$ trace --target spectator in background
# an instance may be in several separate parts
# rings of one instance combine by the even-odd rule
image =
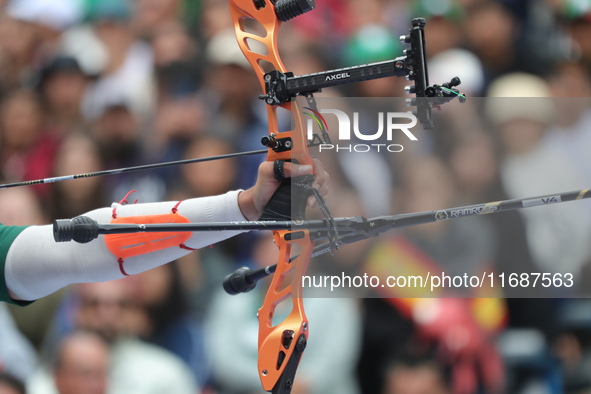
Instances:
[[[338,9],[342,7],[346,7],[347,27],[351,31],[356,31],[366,25],[379,24],[377,25],[388,23],[387,19],[389,15],[385,13],[385,1],[381,0],[369,0],[362,3],[353,0],[351,1],[342,2],[342,4],[336,5],[334,1],[328,4],[333,9]]]
[[[55,56],[59,51],[63,31],[81,20],[81,4],[76,0],[10,0],[0,21],[0,45],[1,61],[0,92],[3,88],[12,89],[30,82],[39,67]]]
[[[142,116],[148,115],[153,108],[155,99],[153,87],[153,55],[149,45],[136,39],[129,24],[132,10],[130,3],[124,0],[103,0],[89,3],[88,18],[93,22],[95,33],[107,54],[107,61],[98,80],[91,86],[84,103],[84,112],[91,119],[98,117],[103,109],[115,95],[125,100],[134,114]]]
[[[89,80],[81,68],[78,62],[75,58],[68,56],[58,56],[45,66],[40,75],[40,79],[38,87],[43,105],[46,113],[47,123],[60,136],[66,135],[76,131],[83,130],[86,125],[81,112],[81,105],[84,95],[89,84]]]
[[[139,127],[140,120],[137,115],[132,109],[130,103],[124,97],[113,95],[104,104],[98,117],[91,127],[90,133],[96,144],[99,151],[100,157],[106,168],[113,169],[144,164],[144,156],[143,145],[144,141],[141,137]],[[110,201],[118,201],[129,192],[133,190],[138,190],[137,198],[144,202],[155,201],[161,201],[166,191],[163,183],[153,172],[123,174],[106,180],[106,189],[111,193],[108,197]]]
[[[180,16],[182,8],[182,0],[139,0],[135,2],[131,23],[134,29],[136,36],[144,38],[151,38],[155,35],[155,31],[167,25],[178,24],[178,17]]]
[[[155,28],[151,38],[152,48],[154,55],[154,63],[157,79],[159,100],[165,100],[170,97],[180,97],[193,94],[197,91],[203,71],[205,65],[199,57],[200,51],[199,47],[195,41],[188,33],[182,24],[177,22],[165,24]]]
[[[0,331],[0,374],[7,373],[23,382],[30,378],[34,371],[37,359],[35,350],[29,342],[18,329],[5,304],[0,304],[0,327],[3,327]],[[2,393],[2,380],[0,377],[0,393]]]
[[[384,25],[374,24],[367,24],[362,26],[352,34],[348,41],[345,43],[342,62],[346,66],[358,66],[356,65],[378,62],[393,59],[403,54],[403,48],[396,37]],[[356,96],[367,97],[391,97],[395,91],[402,91],[405,82],[403,78],[390,78],[365,81],[354,85],[352,88]]]
[[[371,216],[384,214],[389,211],[390,207],[392,187],[395,177],[387,163],[387,155],[372,152],[362,155],[344,152],[335,156],[349,180],[361,197],[365,213]],[[375,23],[367,23],[354,32],[345,44],[342,61],[344,65],[349,66],[385,61],[401,55],[403,49],[396,37],[383,25]],[[401,78],[390,78],[365,81],[351,87],[353,96],[361,97],[365,100],[350,101],[351,107],[360,112],[360,128],[365,133],[369,130],[378,130],[378,118],[374,114],[379,111],[385,113],[395,110],[397,106],[404,106],[404,100],[391,100],[375,99],[375,97],[391,97],[395,91],[402,91],[405,81]],[[368,166],[376,170],[371,172],[365,171]],[[385,143],[384,137],[375,142]],[[338,130],[332,125],[328,130]],[[332,139],[339,138],[333,134]]]
[[[389,336],[388,332],[404,332],[404,325],[396,318],[389,319],[388,329],[367,324],[365,339],[367,346],[376,350],[372,353],[366,352],[362,361],[365,373],[361,377],[366,388],[373,384],[374,390],[381,390],[385,375],[381,375],[385,361],[393,351],[401,354],[412,337],[420,339],[413,351],[418,352],[422,349],[438,349],[440,363],[451,370],[454,393],[474,393],[480,383],[492,392],[502,387],[502,364],[496,350],[491,344],[491,339],[502,327],[505,315],[504,303],[493,298],[503,295],[485,286],[485,290],[462,287],[449,291],[423,292],[418,287],[411,290],[395,287],[380,292],[395,309],[388,312],[393,315],[399,314],[413,323],[415,327],[406,340]],[[408,272],[425,277],[430,273],[443,271],[448,275],[481,275],[492,270],[496,245],[496,237],[489,223],[482,217],[454,221],[439,221],[426,225],[406,229],[402,235],[397,233],[385,234],[375,242],[365,258],[364,272],[381,277],[396,277]],[[402,212],[418,212],[441,209],[456,205],[457,198],[454,180],[449,171],[437,157],[425,156],[406,165],[402,177],[400,205],[396,210]],[[364,300],[372,312],[383,313],[378,300]],[[460,332],[458,345],[452,345],[451,337]],[[366,314],[371,321],[382,317]],[[476,311],[481,308],[488,311],[481,315]],[[465,299],[452,297],[470,297]],[[477,301],[481,297],[486,300]],[[430,297],[425,299],[415,297]]]
[[[19,380],[8,374],[0,372],[0,394],[26,394],[25,387],[23,383]]]
[[[207,119],[204,102],[204,98],[191,94],[170,91],[163,94],[157,108],[153,125],[154,130],[152,136],[146,143],[143,150],[149,162],[159,162],[179,160],[187,158],[187,151],[193,140],[200,138],[207,128]],[[177,166],[155,170],[154,172],[166,186],[169,191],[178,183],[183,168]],[[213,155],[207,151],[203,157]],[[193,158],[198,156],[190,156]]]
[[[10,17],[29,24],[33,27],[36,40],[35,57],[32,61],[43,62],[55,56],[59,50],[61,36],[64,30],[81,21],[82,15],[82,11],[81,2],[77,0],[11,0],[7,7],[6,12]]]
[[[465,19],[465,12],[459,0],[440,1],[434,0],[416,0],[411,3],[411,14],[412,18],[422,17],[427,19],[427,24],[425,30],[425,37],[428,57],[432,57],[451,49],[460,47],[462,43],[462,34],[461,27]]]
[[[549,143],[545,137],[555,111],[548,86],[541,78],[526,74],[515,73],[501,78],[491,85],[488,94],[491,98],[487,101],[486,110],[489,119],[496,127],[503,151],[503,156],[500,166],[501,180],[509,198],[521,198],[525,196],[551,194],[566,190],[575,190],[586,186],[581,174],[574,165],[572,159],[557,147]],[[591,225],[584,215],[580,215],[580,206],[566,205],[536,208],[519,211],[525,220],[528,243],[536,266],[542,272],[568,272],[577,275],[588,260],[590,255],[588,240],[591,235]]]
[[[108,374],[110,350],[106,342],[100,337],[94,333],[80,331],[69,334],[62,342],[55,363],[53,373],[56,387],[59,394],[106,394],[108,386]]]
[[[560,2],[562,7],[559,10],[566,20],[566,24],[567,30],[577,46],[577,50],[580,51],[580,56],[583,64],[586,68],[587,72],[591,72],[591,40],[588,39],[591,35],[591,4],[585,1],[569,0],[563,0]]]
[[[131,277],[126,280],[126,284],[130,289],[132,296],[132,302],[138,306],[138,312],[143,315],[140,321],[144,324],[138,325],[136,333],[145,341],[167,350],[182,359],[191,370],[197,381],[205,384],[209,377],[209,367],[205,351],[205,342],[201,323],[190,313],[187,292],[181,279],[182,272],[178,263],[174,262],[142,273]]]
[[[260,86],[250,64],[242,53],[236,41],[234,30],[225,30],[218,33],[210,40],[206,54],[209,65],[206,75],[207,84],[201,94],[206,100],[208,113],[210,118],[209,127],[210,132],[234,145],[238,151],[245,151],[261,149],[260,138],[268,133],[266,108],[264,103],[258,99],[258,93]],[[244,187],[255,179],[257,169],[262,159],[258,157],[240,159],[239,187]],[[290,118],[280,118],[280,130],[289,130]],[[280,116],[285,114],[280,111]]]
[[[591,162],[588,149],[591,144],[591,77],[586,68],[580,64],[567,63],[558,66],[547,78],[552,94],[555,98],[554,103],[556,107],[555,122],[548,134],[549,142],[567,153],[581,172],[587,182],[591,182]]]
[[[67,334],[77,329],[88,330],[98,334],[108,342],[110,350],[109,375],[109,394],[193,394],[198,393],[191,371],[180,359],[167,351],[139,340],[135,334],[144,323],[144,316],[138,306],[134,304],[129,285],[123,280],[79,285],[76,290],[63,304],[56,317],[54,328],[47,339],[46,348],[49,355],[57,354],[57,346]],[[30,394],[55,393],[55,389],[46,390],[55,386],[53,378],[46,370],[40,369],[29,384]]]
[[[441,367],[435,360],[427,357],[413,357],[409,356],[393,360],[386,370],[386,380],[385,387],[382,394],[450,394],[449,384]]]
[[[58,144],[55,137],[45,126],[43,114],[38,97],[33,91],[23,90],[16,90],[5,96],[0,106],[0,136],[2,140],[0,165],[4,178],[10,182],[29,180],[50,177]],[[49,190],[49,185],[35,185],[34,190],[41,197],[47,197]]]
[[[188,190],[189,195],[198,197],[202,196],[217,195],[231,189],[236,182],[238,170],[235,160],[228,159],[211,162],[204,166],[197,164],[184,166],[182,169],[183,176],[182,181],[183,186]],[[229,154],[234,152],[233,146],[224,140],[214,136],[206,136],[195,140],[189,145],[185,158],[202,157]]]
[[[227,29],[233,28],[232,19],[228,17],[230,11],[228,1],[222,0],[204,0],[201,5],[201,24],[199,27],[200,34],[209,42],[217,34]]]
[[[0,195],[0,223],[10,226],[41,225],[47,222],[48,219],[43,210],[40,200],[30,188],[12,188],[1,191]]]
[[[32,66],[31,64],[32,60],[35,56],[36,45],[35,28],[30,24],[10,17],[5,13],[1,13],[0,18],[0,91],[3,95],[20,86],[27,73],[31,73]]]
[[[52,184],[51,201],[51,218],[56,219],[74,217],[86,212],[106,206],[112,201],[106,198],[105,178],[91,177]],[[104,169],[97,147],[93,140],[83,134],[72,134],[62,141],[58,153],[53,172],[53,176],[63,176],[82,173],[96,172]]]
[[[517,49],[518,25],[512,13],[501,2],[493,1],[480,1],[468,9],[468,13],[465,20],[465,37],[467,41],[468,48],[478,56],[484,65],[486,85],[492,80],[498,76],[519,68],[519,53]]]
[[[429,75],[430,80],[437,81],[449,81],[456,76],[461,76],[461,82],[460,91],[470,97],[479,97],[483,96],[484,83],[485,85],[483,66],[480,60],[471,52],[467,50],[454,48],[441,52],[437,55],[431,56],[428,63]],[[460,110],[459,111],[466,113],[472,111]],[[459,108],[459,106],[452,106],[452,108]],[[446,115],[449,107],[446,107]],[[470,100],[465,103],[476,100]]]

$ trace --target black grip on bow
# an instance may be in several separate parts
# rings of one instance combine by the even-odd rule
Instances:
[[[297,339],[294,350],[289,360],[283,373],[275,385],[271,393],[274,394],[290,394],[292,389],[298,365],[305,349],[307,345],[307,337],[302,333]]]
[[[264,209],[262,214],[259,220],[264,221],[289,220],[304,220],[307,201],[312,192],[312,185],[314,181],[314,176],[310,175],[301,177],[297,177],[284,180],[267,205]]]
[[[97,238],[99,234],[99,228],[98,223],[89,217],[80,216],[73,219],[55,220],[53,223],[53,235],[56,242],[68,242],[73,240],[78,243],[87,243]]]

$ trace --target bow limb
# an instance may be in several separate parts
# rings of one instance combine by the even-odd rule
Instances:
[[[308,230],[284,231],[274,231],[274,240],[280,251],[277,269],[262,305],[258,312],[259,328],[258,351],[259,351],[258,372],[264,390],[276,393],[290,394],[298,364],[307,342],[308,332],[308,322],[304,309],[302,294],[301,279],[307,269],[314,246]],[[271,65],[275,71],[286,72],[277,49],[277,36],[281,22],[277,15],[280,1],[230,0],[230,7],[239,46],[253,68],[264,92],[266,72],[262,64]],[[304,125],[299,105],[294,100],[280,105],[267,105],[270,144],[267,161],[289,161],[305,165],[313,165],[313,160],[309,154]],[[273,197],[268,207],[278,204],[279,209],[272,209],[273,213],[280,212],[280,216],[301,220],[305,214],[305,197],[298,208],[291,205],[292,189],[291,180],[285,180]],[[277,112],[279,107],[292,113],[293,130],[280,133]],[[291,312],[282,322],[274,324],[273,319],[276,307],[283,302],[291,302]],[[265,30],[265,36],[246,31],[245,26],[248,19],[255,19]],[[254,41],[266,49],[254,52],[249,44]],[[295,245],[300,256],[292,259],[291,255]],[[301,183],[309,185],[314,179],[310,178]],[[272,220],[277,218],[264,213],[263,217],[268,217]],[[308,0],[309,5],[314,1]]]

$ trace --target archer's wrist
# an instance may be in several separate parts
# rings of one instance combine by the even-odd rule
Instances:
[[[262,213],[256,207],[254,201],[254,192],[253,187],[249,189],[241,192],[238,196],[238,205],[240,210],[242,214],[248,221],[252,221],[256,220],[260,217]]]

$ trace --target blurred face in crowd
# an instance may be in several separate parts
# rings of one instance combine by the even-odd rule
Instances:
[[[206,123],[203,106],[202,102],[193,97],[182,97],[173,99],[163,100],[158,107],[156,121],[156,128],[159,138],[165,141],[173,139],[179,139],[190,140],[196,137],[203,132],[203,128]]]
[[[19,380],[13,376],[4,372],[0,371],[0,394],[25,394],[25,387],[22,381]]]
[[[557,98],[554,102],[556,109],[556,122],[560,125],[568,127],[579,121],[581,116],[588,110],[591,100],[591,81],[587,72],[581,65],[573,64],[567,64],[558,67],[555,73],[550,77],[548,81],[553,97]]]
[[[63,141],[56,159],[54,171],[55,176],[64,176],[76,173],[86,173],[98,171],[102,169],[102,165],[96,147],[91,140],[86,137],[76,135],[72,135]],[[91,198],[98,188],[101,182],[100,178],[96,178],[89,177],[55,184],[55,187],[61,189],[63,195],[67,196],[71,201],[83,201]]]
[[[21,394],[23,393],[19,391],[15,388],[4,383],[0,383],[0,394]]]
[[[459,185],[463,191],[472,194],[476,194],[486,192],[493,183],[497,175],[497,162],[493,143],[489,138],[484,135],[483,135],[461,142],[455,147],[451,157],[450,164]]]
[[[95,26],[98,36],[103,43],[111,52],[116,49],[126,49],[132,40],[132,36],[126,21],[118,20],[110,20],[107,19],[98,21]]]
[[[107,387],[107,380],[109,357],[109,349],[106,343],[94,335],[86,333],[78,333],[66,339],[61,347],[59,357],[54,372],[55,381],[59,394],[102,394],[106,393]]]
[[[93,129],[93,136],[103,150],[106,150],[107,155],[112,155],[116,156],[119,152],[125,151],[131,146],[135,144],[137,133],[137,123],[135,118],[128,107],[124,105],[117,105],[106,108]]]
[[[132,288],[134,299],[140,306],[146,307],[158,305],[164,301],[167,297],[173,281],[171,268],[167,265],[163,265],[125,279]]]
[[[108,341],[115,341],[121,334],[125,333],[128,327],[131,309],[130,297],[128,293],[128,289],[122,281],[111,281],[109,282],[83,284],[79,286],[80,302],[80,306],[76,319],[78,327],[92,331],[99,334]]]
[[[229,8],[228,1],[224,0],[204,0],[202,5],[201,30],[206,38],[209,39],[218,33],[233,26],[232,23],[232,19],[228,17],[229,13]]]
[[[515,119],[502,123],[499,127],[501,141],[506,152],[510,154],[517,155],[525,153],[537,145],[544,135],[546,127],[542,123],[527,119]]]
[[[0,223],[11,226],[18,225],[18,226],[31,225],[41,225],[46,223],[40,204],[31,188],[13,188],[11,189],[5,189],[3,193],[0,193]]]
[[[387,375],[386,382],[386,386],[383,394],[445,394],[449,393],[441,374],[435,366],[429,365],[421,365],[412,367],[408,366],[397,366],[391,369]]]
[[[16,20],[4,15],[0,16],[0,53],[9,58],[14,58],[19,59],[27,55],[33,48],[35,44],[35,29],[33,25],[29,23]]]
[[[570,32],[573,39],[576,42],[580,49],[582,57],[588,62],[591,61],[591,40],[588,38],[591,37],[591,16],[587,16],[586,18],[581,18],[572,22],[569,27]]]
[[[196,196],[210,196],[224,193],[231,188],[236,178],[236,173],[237,169],[236,162],[232,160],[218,160],[202,165],[198,164],[192,165],[187,165],[183,167],[183,175],[192,193]],[[195,158],[233,153],[230,145],[221,140],[213,138],[205,138],[197,140],[190,145],[186,153],[186,158]]]
[[[586,70],[579,64],[567,64],[557,67],[556,72],[550,77],[548,81],[553,97],[575,97],[579,98],[584,97],[591,97],[591,80]],[[582,102],[586,102],[586,100],[576,100]]]
[[[176,20],[180,9],[180,0],[137,0],[135,3],[135,9],[133,17],[133,24],[136,30],[142,34],[149,34],[153,29],[158,27],[162,24],[172,20]]]
[[[17,390],[11,387],[4,385],[0,384],[0,394],[20,394]]]
[[[515,40],[516,30],[515,22],[511,14],[499,4],[494,2],[488,2],[476,9],[466,20],[466,33],[465,37],[470,41],[472,47],[477,54],[483,58],[485,62],[491,62],[495,63],[511,57]]]
[[[83,74],[75,72],[57,72],[50,76],[44,83],[43,92],[50,110],[51,111],[56,111],[60,113],[67,112],[77,112],[88,83],[86,78]]]
[[[346,2],[346,6],[348,9],[348,15],[350,16],[349,25],[353,31],[366,24],[380,23],[384,22],[384,2],[381,0],[371,0],[361,1],[350,0]]]
[[[429,19],[425,28],[425,34],[426,46],[428,49],[428,55],[431,57],[442,52],[459,46],[461,39],[461,33],[458,25],[456,22],[440,16],[436,16]]]
[[[169,24],[157,30],[152,41],[152,46],[154,54],[154,59],[156,67],[163,67],[172,63],[186,60],[195,53],[195,48],[191,38],[181,24]]]
[[[41,110],[37,100],[33,93],[23,91],[19,91],[6,99],[2,104],[0,112],[0,124],[2,136],[2,143],[6,148],[18,150],[25,149],[31,145],[39,135],[41,122]]]
[[[258,82],[255,75],[252,71],[238,65],[229,64],[215,66],[211,73],[210,81],[214,90],[219,93],[223,101],[227,103],[249,103],[253,96],[253,92],[257,92],[261,88],[257,87]]]

